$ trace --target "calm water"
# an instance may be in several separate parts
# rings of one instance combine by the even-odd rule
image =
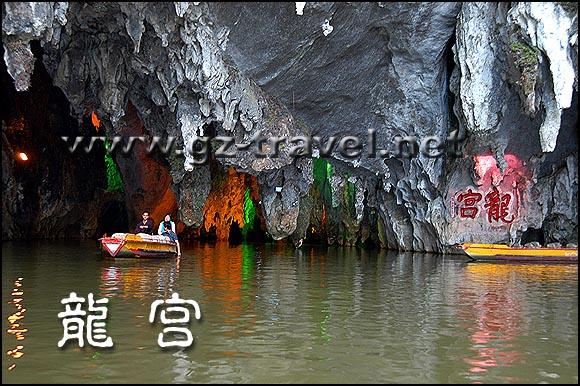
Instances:
[[[305,249],[301,254],[277,245],[254,246],[202,245],[186,248],[180,260],[111,260],[100,258],[95,242],[2,243],[3,382],[316,382],[454,382],[519,382],[578,383],[578,265],[517,265],[467,263],[465,258],[404,253],[367,252],[346,248]],[[59,302],[71,292],[109,299],[108,335],[114,340],[114,349],[79,348],[74,343],[60,348],[56,347],[64,332],[57,314],[65,309]],[[157,345],[157,336],[164,326],[159,322],[150,325],[148,317],[152,301],[169,298],[173,292],[199,303],[203,319],[189,324],[196,342],[190,350],[162,349]]]

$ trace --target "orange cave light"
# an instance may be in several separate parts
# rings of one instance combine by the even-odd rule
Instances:
[[[101,122],[100,120],[94,111],[91,114],[91,121],[96,130],[99,131],[100,126]]]

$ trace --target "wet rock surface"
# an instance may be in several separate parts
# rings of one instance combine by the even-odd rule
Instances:
[[[468,241],[519,242],[529,228],[540,229],[546,242],[577,243],[577,10],[572,12],[555,3],[486,4],[482,3],[309,3],[298,13],[294,3],[243,4],[199,3],[3,3],[3,36],[5,68],[18,92],[31,89],[35,56],[29,48],[31,41],[41,41],[42,60],[54,84],[60,88],[70,104],[72,117],[80,119],[95,111],[108,138],[136,130],[148,137],[175,138],[174,147],[168,152],[149,153],[140,145],[132,155],[113,154],[125,182],[124,200],[131,220],[143,206],[159,207],[159,212],[175,211],[186,227],[200,227],[208,213],[203,212],[213,181],[230,168],[257,178],[253,193],[265,229],[274,240],[288,238],[298,245],[309,238],[345,245],[367,242],[395,249],[446,252],[453,244]],[[378,149],[390,149],[396,136],[414,136],[420,141],[431,137],[460,139],[459,154],[434,157],[368,157],[366,143],[362,155],[354,160],[335,152],[321,164],[319,158],[291,157],[292,146],[281,146],[279,158],[264,158],[247,151],[230,158],[217,158],[220,173],[196,162],[198,156],[183,151],[198,136],[232,135],[238,143],[248,142],[262,134],[265,138],[316,135],[326,142],[330,136],[358,136],[365,144],[369,129],[375,130]],[[21,183],[8,162],[3,162],[4,191],[17,198]],[[23,218],[41,208],[12,208],[6,213]],[[25,237],[20,231],[3,232],[4,239]],[[150,191],[146,198],[135,198],[145,185]],[[13,157],[3,146],[3,161]],[[57,227],[68,220],[56,218],[52,226]]]

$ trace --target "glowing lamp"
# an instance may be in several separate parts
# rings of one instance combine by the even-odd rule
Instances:
[[[28,157],[26,153],[23,152],[19,152],[18,154],[18,158],[23,161],[28,161]]]
[[[101,121],[100,120],[94,111],[91,114],[91,121],[93,125],[97,131],[99,130]]]

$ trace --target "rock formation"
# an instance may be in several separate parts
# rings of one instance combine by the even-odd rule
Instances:
[[[577,8],[571,3],[260,3],[112,3],[3,3],[3,43],[5,71],[12,79],[13,92],[3,91],[6,97],[35,92],[35,60],[41,59],[52,83],[62,91],[83,135],[82,123],[93,111],[102,122],[102,133],[110,142],[117,136],[135,135],[175,142],[169,152],[151,152],[141,143],[130,154],[112,153],[121,173],[126,191],[117,194],[132,222],[139,210],[177,211],[184,229],[197,229],[218,213],[215,191],[215,178],[228,178],[232,169],[249,177],[232,176],[232,181],[247,181],[264,229],[274,239],[288,238],[298,245],[308,238],[346,245],[368,242],[395,249],[446,252],[453,244],[466,241],[519,242],[540,231],[547,242],[577,242]],[[292,144],[280,145],[278,158],[263,158],[254,152],[241,151],[229,158],[212,157],[204,164],[198,164],[200,154],[186,151],[202,136],[233,136],[237,143],[300,135],[320,137],[314,148],[315,157],[294,157]],[[3,188],[4,224],[32,215],[53,216],[43,207],[26,204],[50,185],[38,178],[39,192],[19,193],[21,181],[10,166],[14,161],[9,149],[15,138],[10,132],[3,137]],[[367,155],[369,130],[374,130],[378,149],[390,149],[399,138],[412,137],[422,144],[436,137],[443,141],[431,157],[423,152],[407,157]],[[334,151],[328,159],[316,156],[331,137],[358,136],[364,143],[362,155],[352,158]],[[112,199],[94,174],[67,183],[73,185],[90,184],[95,192],[89,206],[98,213]],[[70,222],[57,217],[45,228],[29,233],[3,226],[3,239],[54,236],[53,230]],[[13,127],[16,118],[31,121],[27,111],[3,113],[3,127]],[[65,192],[50,199],[66,213],[75,200]],[[227,204],[237,212],[222,215],[242,226],[241,205]],[[42,135],[55,137],[54,144],[66,148],[54,126],[47,125]],[[51,161],[66,164],[59,178],[78,160],[63,156]],[[243,190],[237,185],[234,197],[241,200]],[[206,144],[216,151],[215,139]],[[40,41],[41,50],[30,49]]]

